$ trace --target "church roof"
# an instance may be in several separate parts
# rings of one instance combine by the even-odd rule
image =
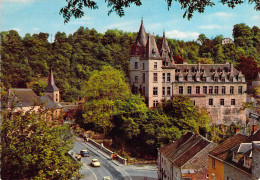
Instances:
[[[136,44],[139,45],[146,46],[147,41],[147,37],[145,29],[143,24],[143,20],[141,20],[141,23],[138,34],[136,41]]]
[[[150,35],[148,36],[147,47],[147,53],[148,53],[147,57],[151,59],[161,59],[157,46],[154,36],[155,35]]]
[[[58,109],[62,108],[62,105],[58,103],[56,103],[52,100],[50,96],[46,95],[48,96],[41,96],[40,99],[42,103],[45,103],[45,109]]]
[[[15,96],[15,99],[18,104],[16,104],[20,107],[28,107],[33,106],[38,104],[39,106],[39,99],[37,95],[36,95],[32,89],[26,88],[12,88],[10,89],[9,90],[9,96]],[[8,102],[8,107],[10,107],[10,102]]]
[[[52,68],[51,67],[50,74],[48,81],[48,84],[45,89],[45,92],[49,92],[58,91],[59,90],[55,84],[54,79]]]

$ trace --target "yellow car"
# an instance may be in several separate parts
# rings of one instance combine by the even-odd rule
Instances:
[[[92,159],[91,165],[94,167],[100,167],[101,164],[100,163],[98,160],[99,159]]]

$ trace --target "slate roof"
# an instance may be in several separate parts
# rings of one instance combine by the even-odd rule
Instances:
[[[45,109],[58,109],[62,108],[62,105],[58,104],[60,103],[55,103],[51,98],[51,97],[47,95],[48,96],[41,96],[40,99],[42,103],[45,103]]]
[[[48,92],[59,91],[59,90],[55,84],[54,79],[52,68],[51,67],[50,74],[48,81],[48,84],[45,89],[45,92]]]
[[[147,47],[147,57],[150,59],[161,59],[157,46],[154,36],[155,35],[150,35],[148,36]]]
[[[172,143],[161,148],[160,149],[161,153],[172,161],[177,167],[181,167],[191,159],[203,149],[211,143],[210,141],[199,135],[195,134],[191,132],[189,132],[176,141]]]
[[[174,64],[175,69],[179,69],[181,73],[182,72],[187,72],[188,69],[188,75],[192,75],[194,76],[199,74],[205,77],[206,74],[206,76],[223,77],[227,77],[225,76],[232,77],[243,77],[242,73],[235,69],[232,65],[228,64]],[[199,70],[200,68],[200,72],[198,72]],[[203,73],[202,71],[203,68]]]
[[[143,24],[143,20],[141,20],[141,23],[138,34],[136,41],[136,43],[137,45],[146,46],[147,41],[147,37],[145,29]]]
[[[24,107],[28,107],[36,105],[38,103],[39,105],[39,97],[35,94],[33,90],[28,88],[12,88],[10,89],[9,90],[9,96],[13,96],[17,97],[15,98],[18,102],[18,106]],[[10,107],[10,105],[8,102],[8,107]]]
[[[164,60],[169,63],[172,63],[173,61],[173,55],[168,45],[167,41],[165,37],[165,33],[163,31],[163,36],[161,42],[161,44],[159,49],[160,55],[162,58]]]

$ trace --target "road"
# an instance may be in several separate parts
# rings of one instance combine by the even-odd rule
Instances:
[[[103,152],[95,147],[91,144],[87,142],[85,143],[81,141],[75,141],[73,149],[71,151],[75,154],[80,152],[80,150],[86,149],[90,152],[90,157],[85,157],[80,159],[83,164],[81,169],[81,173],[85,176],[81,179],[90,180],[102,180],[104,176],[110,176],[111,180],[142,180],[145,178],[148,180],[153,180],[157,179],[157,170],[155,166],[151,166],[141,167],[130,165],[124,165],[116,161],[111,159],[108,155]],[[101,167],[92,167],[91,164],[91,160],[93,159],[97,159],[101,162]]]

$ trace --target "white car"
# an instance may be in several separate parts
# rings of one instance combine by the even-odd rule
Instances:
[[[91,165],[95,167],[100,167],[101,164],[100,163],[98,160],[99,159],[92,159]]]

